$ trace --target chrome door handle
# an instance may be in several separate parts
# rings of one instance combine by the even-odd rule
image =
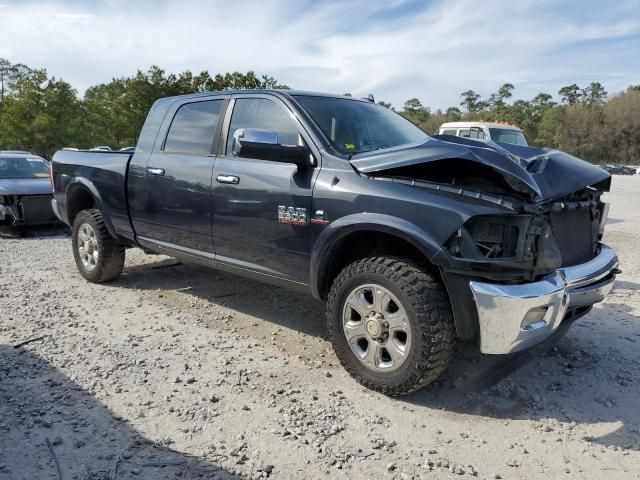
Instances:
[[[221,183],[232,184],[239,184],[240,179],[238,176],[221,174],[223,175],[217,175],[217,182]]]
[[[148,167],[147,169],[147,173],[151,174],[149,175],[160,176],[164,176],[165,172],[165,169],[160,168]]]

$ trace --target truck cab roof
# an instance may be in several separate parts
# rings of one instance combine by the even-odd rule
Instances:
[[[440,128],[442,129],[447,128],[470,128],[477,127],[498,128],[518,131],[522,131],[521,129],[515,126],[509,124],[496,122],[472,121],[460,121],[456,122],[451,122],[443,123]]]
[[[211,96],[228,95],[248,95],[260,93],[275,94],[292,97],[301,96],[310,96],[334,98],[344,98],[356,101],[371,103],[371,99],[354,97],[347,95],[335,94],[311,91],[286,89],[243,89],[241,90],[222,90],[202,92],[198,93],[186,94],[170,97],[166,97],[162,100],[177,100],[187,98],[195,98]]]

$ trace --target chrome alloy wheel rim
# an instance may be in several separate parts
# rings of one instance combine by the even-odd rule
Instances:
[[[84,266],[89,272],[96,268],[99,258],[97,237],[95,232],[91,225],[87,224],[83,224],[78,231],[78,250],[79,256]]]
[[[407,358],[411,342],[411,328],[406,312],[394,294],[386,288],[377,284],[365,284],[355,288],[349,293],[345,302],[342,314],[342,320],[344,335],[352,351],[362,364],[371,370],[378,371],[393,371],[400,367]]]

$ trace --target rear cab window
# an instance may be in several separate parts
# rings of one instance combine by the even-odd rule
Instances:
[[[212,151],[215,133],[217,128],[223,101],[220,99],[183,104],[175,114],[165,140],[164,151],[168,153],[177,153],[197,155],[210,155]]]

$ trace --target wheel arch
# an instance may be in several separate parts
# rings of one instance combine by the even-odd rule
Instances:
[[[108,231],[113,237],[117,237],[116,233],[110,218],[109,213],[104,207],[104,203],[100,194],[95,185],[86,179],[76,177],[68,185],[66,192],[66,213],[68,224],[72,227],[76,216],[81,211],[87,209],[96,208],[100,210]]]
[[[327,226],[314,242],[311,258],[311,289],[314,296],[320,299],[326,299],[332,281],[346,265],[361,258],[379,254],[393,254],[423,261],[434,269],[440,278],[439,270],[432,265],[431,260],[442,249],[425,230],[404,219],[382,214],[363,213],[343,217]]]

